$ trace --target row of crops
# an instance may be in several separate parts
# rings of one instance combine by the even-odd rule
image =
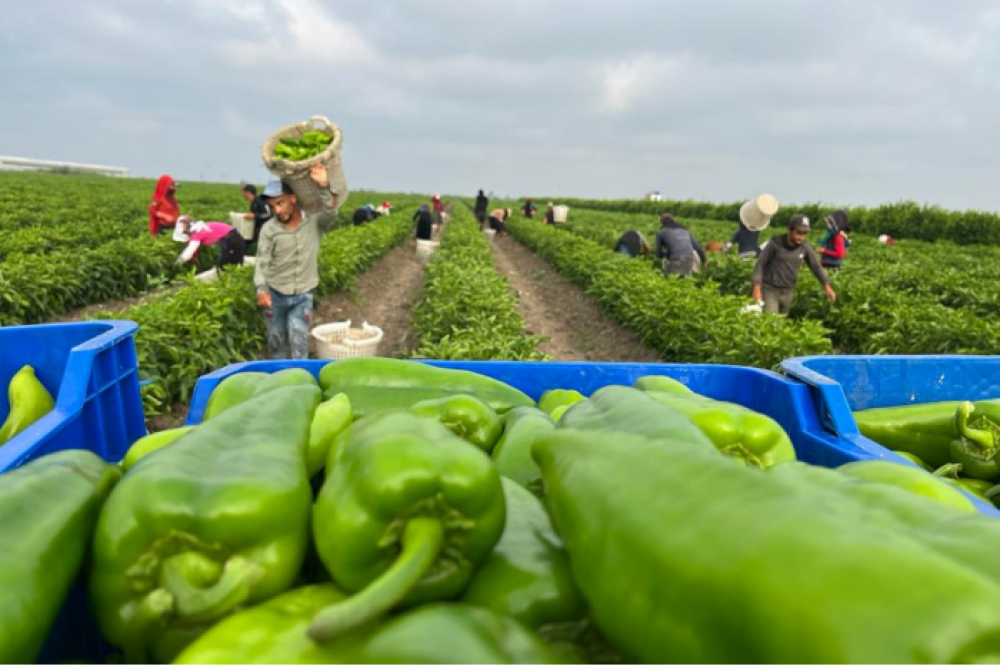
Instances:
[[[887,246],[864,234],[854,234],[845,266],[831,277],[839,300],[831,304],[812,275],[804,274],[800,280],[792,313],[794,320],[822,323],[835,350],[845,353],[974,353],[992,354],[1000,345],[1000,325],[995,316],[1000,309],[1000,249],[990,246],[965,246],[945,241],[931,242],[903,239],[894,247]],[[563,233],[596,243],[609,252],[619,235],[628,229],[639,229],[651,239],[659,225],[656,216],[575,210]],[[700,299],[712,303],[717,295],[749,297],[753,262],[740,261],[734,256],[715,255],[695,281]],[[726,240],[736,228],[734,223],[698,220],[682,220],[700,241]],[[653,260],[635,262],[651,274],[658,275],[658,265]],[[723,314],[721,318],[732,321],[746,321],[737,315]],[[784,233],[782,228],[768,230],[763,237]],[[819,232],[814,232],[812,241],[817,243]]]

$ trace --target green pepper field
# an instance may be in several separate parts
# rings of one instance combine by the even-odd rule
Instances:
[[[634,228],[653,238],[661,212],[674,211],[702,244],[729,240],[737,226],[737,204],[570,200],[569,220],[557,226],[513,214],[502,237],[484,234],[465,194],[443,198],[451,205],[432,255],[418,264],[413,215],[430,195],[356,190],[320,243],[317,310],[370,314],[381,297],[407,313],[392,354],[326,362],[264,363],[209,379],[204,376],[242,361],[268,360],[251,266],[236,267],[207,283],[194,276],[214,264],[211,250],[186,267],[176,261],[182,245],[147,231],[152,180],[0,171],[0,327],[114,319],[138,323],[130,387],[150,431],[114,453],[73,429],[69,449],[25,446],[61,408],[64,396],[26,364],[8,382],[10,409],[0,429],[0,451],[25,450],[0,476],[0,663],[359,664],[402,663],[994,663],[1000,656],[1000,398],[970,393],[946,401],[914,396],[909,404],[848,410],[858,434],[848,443],[810,387],[773,372],[785,358],[818,355],[992,355],[1000,346],[1000,250],[984,243],[1000,233],[1000,217],[900,204],[858,210],[845,266],[831,277],[838,299],[832,304],[812,276],[803,271],[790,318],[749,311],[752,262],[716,252],[692,279],[665,278],[657,261],[615,253],[618,236]],[[217,221],[248,208],[238,185],[183,182],[177,194],[182,213]],[[392,214],[355,226],[354,208],[391,200]],[[299,161],[327,145],[316,135],[279,151]],[[592,313],[586,327],[550,299],[557,287],[571,310]],[[412,362],[424,360],[517,361],[456,367]],[[808,204],[816,242],[827,208]],[[783,233],[788,205],[761,240]],[[556,353],[552,335],[579,347]],[[82,417],[97,422],[107,415],[94,407]],[[114,383],[92,371],[86,384]],[[406,294],[389,294],[407,276]]]

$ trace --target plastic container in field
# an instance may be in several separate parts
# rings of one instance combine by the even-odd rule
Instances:
[[[781,363],[784,372],[809,386],[817,412],[816,422],[846,448],[845,453],[859,459],[879,458],[907,464],[912,463],[861,434],[853,415],[854,411],[872,408],[944,401],[1000,398],[1000,356],[924,355],[880,356],[820,356],[792,358]]]
[[[140,393],[134,337],[138,327],[134,322],[106,320],[74,323],[7,327],[0,327],[0,419],[5,419],[9,410],[6,392],[11,378],[23,365],[31,365],[40,380],[57,401],[54,410],[0,448],[0,473],[46,454],[70,448],[87,448],[109,461],[120,460],[131,443],[146,433]]]
[[[537,400],[547,389],[560,388],[576,389],[587,395],[608,384],[631,385],[640,377],[654,374],[667,375],[679,380],[695,391],[712,398],[737,403],[774,418],[789,433],[800,459],[810,463],[825,466],[834,466],[859,458],[846,454],[833,435],[823,432],[817,421],[816,411],[807,386],[769,371],[744,367],[702,364],[583,363],[478,361],[432,361],[419,361],[440,367],[473,371],[506,382]],[[200,423],[211,391],[222,379],[235,373],[249,371],[271,372],[294,367],[307,369],[315,375],[330,361],[324,360],[303,361],[257,361],[231,365],[201,378],[195,388],[187,420],[188,425]]]
[[[230,223],[245,240],[252,240],[254,235],[255,227],[255,220],[252,218],[248,220],[245,217],[246,213],[234,212],[230,212]]]

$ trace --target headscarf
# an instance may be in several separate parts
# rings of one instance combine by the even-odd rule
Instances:
[[[672,228],[683,228],[683,226],[676,222],[676,221],[672,214],[668,213],[665,213],[660,217],[661,227]]]
[[[150,228],[154,233],[160,224],[159,220],[156,215],[156,211],[164,201],[171,209],[179,211],[179,206],[177,202],[175,192],[171,190],[171,186],[175,184],[174,179],[168,175],[162,175],[158,181],[153,196],[150,209]]]

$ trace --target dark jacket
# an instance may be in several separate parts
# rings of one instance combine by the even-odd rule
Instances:
[[[631,230],[623,234],[618,240],[615,245],[616,252],[619,247],[625,246],[630,256],[635,257],[640,255],[644,247],[648,250],[648,243],[641,233],[635,230]]]
[[[355,210],[352,217],[352,221],[354,225],[360,225],[374,220],[376,216],[375,212],[371,209],[367,207],[362,207]]]
[[[431,212],[425,206],[415,213],[413,220],[417,222],[416,233],[416,238],[422,240],[431,240],[433,231],[433,220]]]
[[[760,231],[751,231],[741,222],[738,229],[730,240],[730,243],[737,245],[739,254],[748,254],[752,252],[756,255],[760,255],[759,241]]]
[[[804,261],[816,277],[824,285],[829,284],[829,278],[820,264],[818,257],[809,245],[805,243],[798,246],[791,246],[787,235],[771,239],[758,258],[753,272],[752,281],[754,285],[764,285],[780,289],[795,288],[797,281],[798,273]]]
[[[481,191],[477,196],[474,209],[474,212],[479,213],[485,214],[488,207],[488,199]]]
[[[250,211],[254,217],[254,232],[252,242],[257,242],[259,238],[261,227],[273,217],[273,213],[269,205],[259,196],[255,196],[250,205]]]
[[[707,262],[707,257],[704,250],[693,236],[689,230],[679,225],[662,227],[657,233],[655,241],[655,253],[657,258],[672,260],[681,260],[692,258],[697,254],[703,264]]]

